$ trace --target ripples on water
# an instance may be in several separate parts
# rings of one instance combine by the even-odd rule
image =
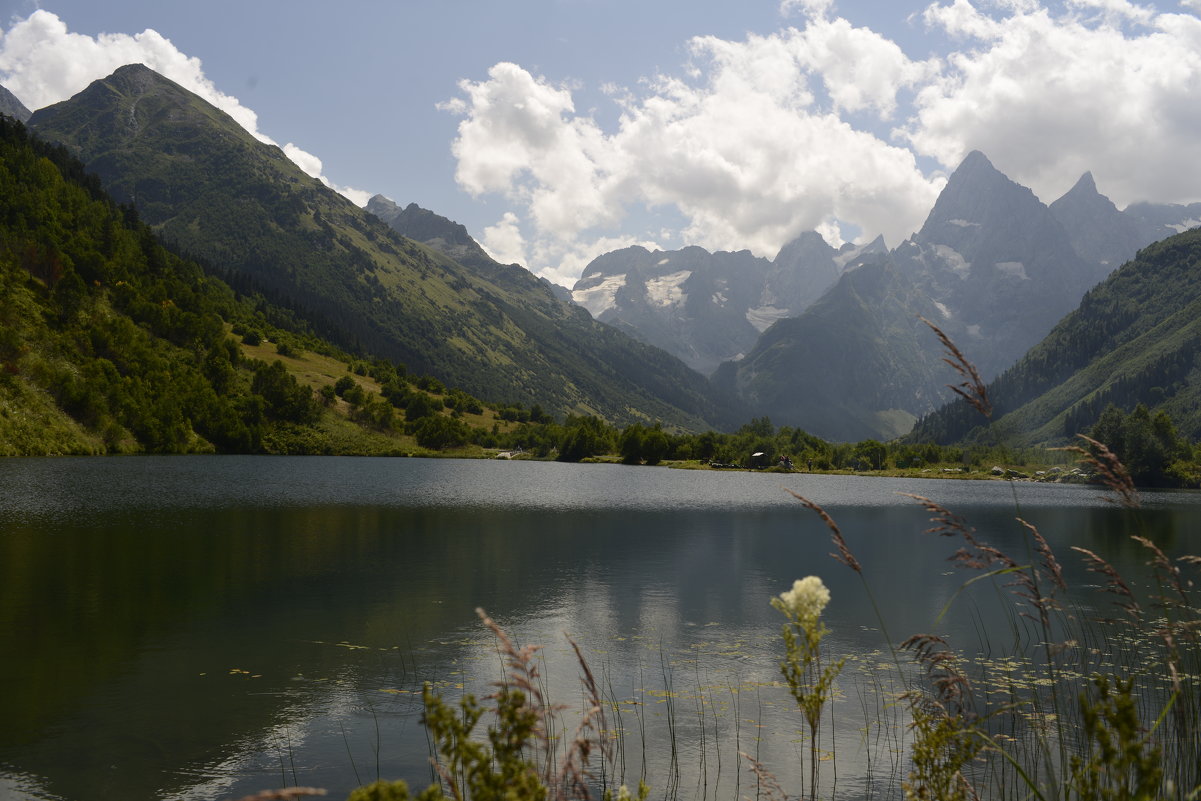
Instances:
[[[829,532],[784,489],[808,496],[832,512],[864,567],[894,638],[927,629],[964,580],[944,562],[953,545],[924,534],[926,514],[898,491],[927,495],[969,518],[987,540],[1003,548],[1022,547],[1016,512],[1036,523],[1056,549],[1079,543],[1134,569],[1145,557],[1127,540],[1130,519],[1090,487],[699,471],[525,462],[289,457],[139,457],[133,458],[0,460],[0,685],[23,689],[8,696],[0,742],[0,797],[217,798],[295,783],[329,787],[334,798],[378,773],[422,784],[429,778],[418,690],[429,679],[448,694],[487,687],[501,675],[495,647],[473,616],[482,605],[523,642],[543,643],[545,681],[557,701],[578,702],[577,672],[563,633],[578,639],[616,706],[622,764],[636,783],[647,737],[648,778],[660,791],[672,781],[663,748],[667,731],[678,733],[681,799],[746,795],[748,779],[734,752],[748,750],[787,776],[796,761],[799,720],[776,682],[779,618],[766,601],[803,574],[820,573],[832,589],[830,648],[853,659],[847,672],[874,669],[885,643],[859,580],[829,558]],[[865,716],[883,714],[877,698],[849,681],[835,712],[840,798],[890,794],[868,783]],[[1194,493],[1155,493],[1141,519],[1167,549],[1198,552],[1200,497]],[[968,596],[945,630],[966,642],[993,624]],[[1091,579],[1072,564],[1073,581]]]
[[[1022,506],[1092,506],[1103,503],[1103,493],[1095,487],[1041,484],[764,473],[629,468],[625,466],[513,461],[386,459],[337,457],[140,457],[26,459],[0,461],[0,514],[8,516],[67,516],[112,509],[204,508],[239,506],[352,505],[402,507],[488,507],[510,509],[653,509],[657,510],[765,508],[796,505],[783,490],[789,488],[832,508],[897,505],[896,492],[936,495],[944,505],[1013,506],[1015,490]],[[1151,504],[1199,503],[1196,493],[1153,493],[1145,496]]]

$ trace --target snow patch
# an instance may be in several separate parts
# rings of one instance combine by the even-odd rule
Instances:
[[[982,223],[975,222],[971,222],[961,219],[953,219],[948,221],[949,224],[964,228],[971,227],[980,227]]]
[[[670,261],[670,257],[664,257],[664,258],[657,262],[657,266],[661,266],[666,264]]]
[[[755,308],[749,309],[745,316],[749,323],[761,333],[771,326],[775,321],[790,316],[789,309],[779,308],[774,306],[766,305]]]
[[[1178,233],[1182,233],[1193,228],[1201,225],[1201,218],[1197,219],[1185,220],[1175,224],[1168,224],[1164,227],[1172,228]]]
[[[724,293],[725,292],[717,292],[712,296],[713,304],[724,307],[728,301],[728,299]]]
[[[1007,276],[1024,280],[1030,280],[1026,272],[1023,263],[1019,262],[1001,262],[994,265],[997,269]]]
[[[682,284],[692,273],[688,270],[683,270],[659,278],[651,279],[646,282],[646,291],[648,299],[652,304],[665,308],[672,305],[680,305],[686,300],[687,295],[682,288]]]
[[[594,318],[598,318],[602,313],[615,305],[615,296],[618,290],[626,284],[626,274],[610,276],[605,276],[599,285],[582,289],[577,289],[572,292],[572,298],[576,304],[585,308]]]
[[[934,250],[937,256],[943,261],[947,268],[956,274],[961,278],[966,278],[970,272],[971,268],[971,264],[965,260],[963,256],[952,248],[948,246],[939,244],[941,245],[934,245]]]

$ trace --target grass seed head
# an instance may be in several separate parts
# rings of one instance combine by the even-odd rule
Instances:
[[[970,362],[950,337],[932,322],[923,316],[919,316],[922,322],[931,328],[943,346],[947,354],[942,360],[959,374],[963,380],[958,384],[945,385],[962,398],[986,418],[991,418],[993,409],[984,383],[974,364]]]

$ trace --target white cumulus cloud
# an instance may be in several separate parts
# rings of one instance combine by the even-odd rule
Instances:
[[[141,63],[203,98],[227,114],[256,138],[265,143],[277,143],[259,130],[257,115],[234,97],[219,91],[205,75],[200,60],[183,54],[166,38],[151,28],[137,34],[103,33],[95,37],[69,32],[66,23],[50,11],[38,10],[26,18],[18,20],[6,31],[0,30],[0,82],[30,108],[34,110],[68,99],[94,81],[106,77],[125,64]],[[321,175],[321,160],[290,143],[284,147],[284,152],[304,170],[360,205],[365,205],[371,193],[346,187],[336,187]]]
[[[973,148],[983,151],[1008,176],[1032,188],[1048,203],[1071,186],[1084,171],[1092,170],[1101,190],[1121,207],[1135,200],[1190,201],[1201,195],[1201,24],[1196,15],[1163,13],[1122,0],[1073,0],[1059,16],[1040,5],[993,17],[965,0],[950,4],[929,6],[924,18],[934,28],[962,38],[967,46],[947,55],[941,76],[920,90],[905,136],[916,150],[952,167]]]
[[[819,75],[834,104],[834,110],[852,112],[868,109],[876,110],[881,118],[888,118],[896,110],[898,94],[901,90],[919,85],[937,74],[939,65],[933,58],[919,62],[911,61],[897,44],[869,29],[852,26],[846,19],[824,20],[813,21],[796,36],[793,45],[799,64],[808,72]]]
[[[631,206],[673,207],[687,219],[681,238],[712,249],[749,249],[769,257],[804,229],[836,230],[837,220],[896,243],[918,227],[934,200],[942,181],[922,175],[911,152],[847,124],[841,113],[868,110],[887,116],[895,110],[897,93],[925,79],[935,69],[932,64],[912,62],[889,40],[840,20],[814,19],[801,31],[794,29],[735,42],[704,36],[691,41],[691,68],[684,77],[658,76],[636,91],[610,91],[622,111],[615,131],[605,132],[590,115],[577,112],[571,88],[550,82],[513,63],[495,64],[484,81],[461,81],[462,96],[442,106],[463,116],[453,148],[459,185],[473,194],[499,193],[524,210],[531,230],[523,231],[534,270],[571,277],[566,243],[588,242],[596,248],[613,236]],[[810,80],[818,75],[829,100],[820,100]],[[647,239],[625,232],[619,238]]]
[[[605,195],[599,160],[604,158],[604,138],[590,118],[575,116],[570,90],[536,78],[513,63],[500,63],[491,68],[487,81],[459,83],[468,98],[445,106],[451,110],[469,115],[462,123],[452,149],[458,160],[455,180],[471,193],[501,192],[523,202],[540,230],[568,237],[579,231],[614,219],[615,210]]]
[[[948,0],[931,4],[922,15],[931,47],[917,60],[885,35],[842,19],[830,0],[783,0],[779,11],[805,17],[802,26],[736,40],[699,36],[689,44],[689,61],[672,74],[654,75],[635,87],[598,86],[621,113],[609,130],[576,107],[574,87],[532,73],[516,63],[497,63],[483,80],[461,82],[461,94],[442,107],[463,117],[453,146],[459,184],[474,195],[502,195],[519,214],[507,222],[506,236],[520,236],[532,269],[570,281],[574,256],[611,238],[638,238],[628,217],[640,208],[669,208],[685,221],[666,237],[715,249],[749,249],[767,257],[802,230],[815,229],[834,242],[854,231],[859,242],[881,234],[893,246],[921,225],[948,173],[974,148],[983,151],[1000,169],[1050,202],[1088,169],[1119,207],[1138,200],[1185,202],[1201,199],[1201,21],[1195,12],[1201,0],[1182,0],[1173,14],[1133,0],[1066,0],[1052,7],[1039,0]]]
[[[495,224],[485,228],[481,245],[493,259],[503,264],[527,264],[528,260],[524,239],[520,231],[519,218],[512,211],[504,213],[501,220]]]

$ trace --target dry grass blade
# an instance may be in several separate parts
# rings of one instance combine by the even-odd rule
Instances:
[[[837,554],[830,554],[835,560],[849,567],[858,573],[862,574],[862,566],[848,548],[838,526],[828,513],[818,505],[812,501],[791,490],[786,490],[807,508],[817,513],[830,530],[832,534],[832,539],[838,550]]]
[[[787,795],[772,772],[750,754],[740,751],[739,756],[746,760],[755,774],[765,797],[770,801],[787,801]]]
[[[535,738],[541,743],[546,755],[544,762],[544,777],[548,784],[552,778],[551,737],[553,718],[562,708],[548,703],[541,686],[540,675],[535,658],[542,646],[528,645],[518,648],[503,629],[480,608],[476,608],[476,613],[484,624],[495,636],[506,661],[507,672],[504,680],[494,684],[503,691],[514,688],[525,694],[524,705],[536,716],[538,723],[534,733]]]
[[[987,389],[975,366],[965,356],[955,343],[935,324],[923,316],[918,318],[933,330],[949,356],[943,356],[943,361],[959,374],[963,381],[958,384],[947,384],[949,388],[987,418],[992,418],[992,406],[987,393]]]
[[[1039,573],[1022,565],[1000,550],[975,538],[975,530],[967,525],[965,519],[930,499],[913,493],[897,493],[916,500],[930,513],[933,526],[925,532],[951,537],[960,536],[968,546],[957,549],[948,559],[961,568],[978,571],[995,571],[984,575],[1013,574],[1014,580],[1005,585],[1018,588],[1013,594],[1027,601],[1038,610],[1041,620],[1046,623],[1051,609],[1058,608],[1053,595],[1045,595],[1039,585]],[[1036,541],[1036,547],[1057,588],[1066,588],[1061,569],[1045,540],[1035,527],[1018,518],[1032,533]],[[1022,616],[1031,617],[1023,611]]]
[[[970,698],[970,682],[958,666],[959,658],[949,647],[945,640],[937,635],[927,634],[915,634],[901,643],[901,650],[912,650],[917,662],[925,667],[929,679],[937,692],[938,699],[941,703],[958,711],[963,711],[966,705],[965,701]]]
[[[1164,642],[1168,652],[1168,657],[1166,662],[1173,691],[1179,693],[1181,689],[1180,675],[1177,665],[1180,661],[1180,657],[1172,627],[1166,626],[1159,629],[1155,632]]]
[[[1115,454],[1104,444],[1083,434],[1077,434],[1079,438],[1085,441],[1090,447],[1071,446],[1052,449],[1079,453],[1081,457],[1080,462],[1093,468],[1107,487],[1117,495],[1117,502],[1128,508],[1139,508],[1140,498],[1129,473]]]
[[[581,681],[584,686],[587,707],[560,766],[558,781],[560,793],[572,792],[570,797],[587,799],[591,797],[588,781],[591,776],[587,768],[593,748],[599,745],[603,758],[609,757],[609,743],[603,736],[606,726],[603,702],[593,673],[574,639],[566,637],[573,649],[582,672]]]
[[[1152,559],[1149,564],[1153,566],[1160,579],[1174,590],[1180,597],[1181,604],[1187,607],[1190,603],[1180,575],[1180,569],[1176,567],[1161,549],[1146,537],[1134,534],[1131,538],[1152,552]]]
[[[1055,586],[1061,590],[1066,590],[1067,586],[1064,578],[1062,569],[1049,545],[1039,531],[1037,527],[1021,518],[1017,518],[1018,522],[1030,531],[1036,543],[1035,548],[1040,556],[1043,565],[1050,575]]]
[[[897,493],[918,501],[933,516],[929,519],[934,525],[925,532],[943,536],[960,536],[971,549],[959,548],[949,559],[961,567],[976,570],[986,570],[996,566],[1009,569],[1016,569],[1019,564],[999,550],[976,539],[975,529],[968,526],[964,518],[926,497],[910,493]]]
[[[534,658],[542,646],[528,645],[518,648],[499,625],[493,621],[481,607],[475,610],[483,623],[496,637],[506,661],[507,673],[504,681],[496,683],[498,687],[506,688],[511,686],[522,691],[529,700],[529,706],[539,712],[543,720],[552,711],[547,707],[542,689],[538,680],[540,675]]]
[[[254,794],[245,796],[235,801],[292,801],[301,797],[322,796],[327,794],[326,789],[309,787],[289,787],[276,790],[267,790]]]
[[[913,493],[899,492],[898,495],[916,500],[932,515],[930,522],[935,525],[925,531],[943,536],[961,536],[970,544],[976,548],[977,544],[974,538],[975,529],[968,526],[965,519],[930,499]]]
[[[1109,563],[1092,551],[1078,546],[1070,546],[1072,550],[1084,555],[1088,571],[1107,577],[1105,591],[1118,595],[1124,599],[1119,604],[1136,622],[1142,619],[1142,611],[1130,588],[1115,568]]]

